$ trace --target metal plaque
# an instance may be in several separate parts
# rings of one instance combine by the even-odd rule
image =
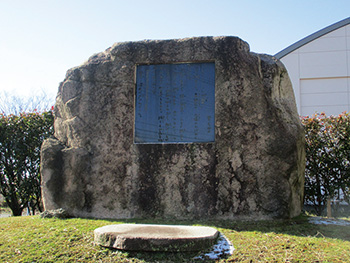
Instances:
[[[213,142],[215,138],[215,131],[214,127],[215,117],[215,63],[182,63],[176,64],[138,65],[136,71],[136,89],[135,112],[135,135],[134,139],[135,143],[180,143],[203,142]]]

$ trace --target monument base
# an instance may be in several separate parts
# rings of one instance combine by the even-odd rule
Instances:
[[[94,234],[95,243],[102,246],[124,250],[135,251],[165,251],[169,252],[192,251],[199,251],[208,248],[214,244],[219,234],[217,230],[209,227],[170,225],[134,224],[121,224],[119,225],[109,225],[95,229]]]

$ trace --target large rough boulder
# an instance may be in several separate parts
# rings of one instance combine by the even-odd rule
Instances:
[[[109,218],[167,218],[190,219],[202,218],[239,219],[286,218],[296,216],[301,212],[303,196],[304,170],[304,136],[297,112],[292,87],[286,70],[283,65],[272,56],[251,53],[247,43],[236,37],[201,37],[188,39],[118,43],[105,51],[93,56],[84,64],[68,71],[65,79],[60,85],[55,108],[55,137],[44,141],[42,148],[42,190],[45,209],[63,208],[71,215],[82,217]],[[138,64],[166,64],[186,62],[209,62],[215,62],[215,141],[204,143],[160,143],[134,144],[135,71]]]

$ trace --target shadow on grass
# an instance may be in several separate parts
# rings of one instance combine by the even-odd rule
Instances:
[[[139,251],[141,252],[127,252],[129,258],[136,258],[143,261],[148,262],[194,262],[196,261],[194,258],[199,255],[199,252],[143,252]],[[203,260],[199,260],[197,261],[202,261]]]
[[[292,219],[280,220],[252,221],[241,221],[219,222],[216,223],[216,227],[231,229],[238,232],[245,231],[252,231],[264,233],[268,233],[285,234],[294,236],[305,237],[310,237],[327,238],[338,239],[346,241],[350,241],[350,225],[346,226],[337,225],[329,224],[328,225],[322,224],[315,224],[308,222],[311,217],[304,214],[300,216]]]
[[[229,229],[239,232],[244,231],[252,231],[266,233],[286,234],[295,236],[308,237],[330,238],[339,239],[346,241],[350,241],[350,225],[347,226],[335,225],[314,224],[309,222],[309,219],[313,217],[304,214],[292,219],[285,219],[254,221],[217,220],[174,220],[152,219],[136,219],[118,220],[110,219],[104,220],[109,222],[128,223],[156,224],[175,225],[196,225],[207,226],[216,228]],[[349,222],[350,224],[350,218],[348,218]]]

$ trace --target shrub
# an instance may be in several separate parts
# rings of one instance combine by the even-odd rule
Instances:
[[[301,118],[303,124],[305,128],[306,142],[306,156],[305,187],[305,204],[310,204],[315,207],[317,214],[321,214],[327,202],[327,198],[342,200],[349,202],[350,186],[350,117],[349,113],[343,113],[338,116],[332,116],[328,117],[323,113],[310,117],[306,116]]]

